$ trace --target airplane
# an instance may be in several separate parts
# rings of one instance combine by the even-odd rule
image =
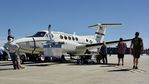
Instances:
[[[79,54],[83,54],[86,50],[87,49],[93,49],[97,48],[101,46],[104,40],[105,35],[106,31],[107,28],[115,26],[123,26],[123,24],[119,23],[105,23],[103,24],[97,24],[89,26],[87,27],[91,28],[95,28],[96,30],[95,35],[85,35],[83,36],[74,34],[70,34],[62,32],[51,31],[51,25],[49,25],[48,30],[41,30],[36,33],[32,36],[25,37],[18,39],[15,40],[16,42],[20,47],[19,52],[20,50],[20,56],[21,60],[26,61],[24,60],[31,59],[38,60],[42,55],[43,57],[44,48],[44,44],[50,43],[54,44],[58,44],[62,45],[61,48],[62,48],[62,52],[66,54],[72,55]],[[111,45],[112,44],[120,42],[118,41],[109,41],[111,42],[106,42],[107,45]],[[129,41],[132,39],[127,39],[123,41]],[[10,30],[9,31],[10,33]]]

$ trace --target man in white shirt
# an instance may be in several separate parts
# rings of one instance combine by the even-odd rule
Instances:
[[[20,64],[20,56],[19,58],[18,53],[19,45],[14,42],[14,37],[10,37],[9,36],[8,41],[4,46],[4,47],[10,54],[11,59],[13,63],[13,67],[15,70],[18,69],[22,68]]]

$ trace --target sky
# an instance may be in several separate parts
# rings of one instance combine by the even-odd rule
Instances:
[[[25,36],[29,36],[40,30],[44,30],[47,29],[49,24],[53,25],[52,26],[52,30],[55,31],[59,31],[68,33],[72,33],[76,32],[77,35],[94,35],[96,30],[94,29],[88,28],[89,25],[100,23],[120,23],[124,24],[124,26],[114,27],[108,28],[106,32],[105,39],[105,41],[119,40],[117,39],[121,38],[121,37],[125,39],[134,37],[135,32],[140,32],[140,37],[142,37],[144,42],[145,48],[149,48],[149,37],[148,39],[149,33],[149,10],[148,12],[149,4],[149,0],[0,0],[0,46],[1,46],[6,42],[7,34],[7,29],[11,29],[13,36],[17,39]]]

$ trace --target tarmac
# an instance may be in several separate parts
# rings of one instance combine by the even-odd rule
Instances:
[[[108,56],[108,61],[109,63],[105,65],[106,64],[93,64],[83,65],[79,65],[75,63],[56,63],[52,62],[40,63],[36,63],[28,62],[22,65],[26,68],[25,69],[17,70],[13,70],[11,61],[0,61],[0,84],[148,84],[149,82],[149,56],[147,55],[142,55],[140,59],[139,60],[139,69],[132,69],[133,63],[132,61],[133,59],[131,55],[125,55],[125,61],[124,66],[117,66],[117,56],[115,55],[111,55],[113,56]]]

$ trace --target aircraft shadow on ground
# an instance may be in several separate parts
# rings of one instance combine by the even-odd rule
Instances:
[[[99,64],[103,66],[99,66],[102,67],[114,67],[118,65],[115,63],[109,63],[107,64]]]
[[[55,62],[57,63],[53,62],[47,62],[39,63],[31,62],[27,62],[29,63],[24,63],[24,65],[29,66],[33,66],[44,67],[54,65],[61,64],[59,63]]]
[[[72,63],[67,64],[70,66],[87,66],[96,65],[100,65],[98,64],[82,64]]]
[[[112,63],[105,64],[101,63],[100,64],[98,63],[89,63],[77,64],[76,62],[72,63],[74,62],[67,63],[70,65],[83,66],[96,65],[100,65],[100,67],[113,67],[117,65],[118,64]]]
[[[29,65],[25,65],[28,66],[36,66],[43,67],[53,65],[55,64],[31,64]]]

